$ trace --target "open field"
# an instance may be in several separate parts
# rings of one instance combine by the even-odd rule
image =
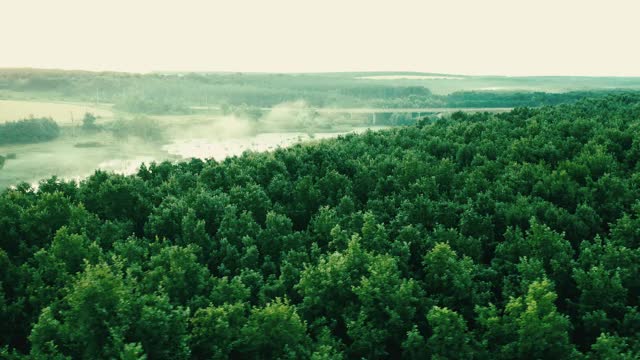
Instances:
[[[86,112],[92,113],[100,118],[113,118],[113,113],[108,105],[95,106],[91,104],[83,103],[50,102],[40,101],[2,100],[0,100],[0,123],[18,120],[30,117],[51,117],[60,125],[70,125],[74,122],[79,123]]]

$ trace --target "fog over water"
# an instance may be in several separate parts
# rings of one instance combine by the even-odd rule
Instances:
[[[349,133],[359,133],[368,129],[375,130],[380,129],[385,127],[358,127],[349,131],[343,132],[337,132],[315,133],[311,135],[307,133],[297,132],[282,132],[264,133],[249,137],[243,137],[231,138],[218,141],[214,141],[204,138],[183,139],[174,141],[162,148],[172,155],[177,155],[183,158],[195,158],[206,159],[211,158],[219,161],[231,156],[237,156],[246,151],[260,152],[265,151],[270,151],[280,148],[287,147],[300,142],[332,138]]]
[[[62,136],[47,143],[19,144],[0,146],[0,154],[16,154],[16,158],[5,163],[0,175],[0,189],[26,181],[36,188],[39,181],[54,176],[67,180],[80,181],[89,176],[96,170],[101,170],[128,175],[135,174],[143,163],[169,161],[174,162],[192,158],[222,160],[231,156],[240,156],[246,151],[260,152],[271,151],[298,143],[326,139],[353,132],[361,132],[369,128],[379,129],[384,127],[372,127],[343,124],[332,126],[334,114],[321,115],[313,111],[302,101],[277,106],[266,112],[258,119],[252,119],[242,114],[178,116],[163,115],[144,119],[135,118],[131,119],[109,118],[100,123],[100,131],[87,132],[66,123],[62,123]],[[140,124],[147,126],[143,129],[132,127]],[[124,131],[116,130],[124,126]]]

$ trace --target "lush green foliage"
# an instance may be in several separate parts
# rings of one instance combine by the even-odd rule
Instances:
[[[251,153],[221,161],[150,164],[131,177],[98,172],[78,185],[52,179],[42,182],[37,192],[24,185],[0,195],[0,342],[5,357],[166,359],[281,358],[340,359],[345,358],[474,359],[631,359],[640,357],[640,276],[640,96],[622,95],[539,109],[519,108],[507,114],[459,114],[406,127],[349,136],[268,153]]]
[[[59,136],[60,132],[60,128],[54,120],[50,118],[31,118],[17,121],[0,124],[0,145],[20,143],[32,143],[52,140]]]
[[[96,120],[97,120],[96,116],[91,113],[87,112],[83,117],[82,122],[82,128],[85,130],[91,131],[96,130],[99,128],[96,124]]]

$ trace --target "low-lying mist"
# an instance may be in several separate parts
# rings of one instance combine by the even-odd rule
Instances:
[[[80,180],[99,169],[126,174],[135,173],[142,163],[176,161],[193,157],[221,160],[229,156],[237,156],[246,151],[269,151],[288,146],[301,141],[334,137],[347,132],[365,130],[368,126],[366,117],[356,117],[335,113],[329,113],[312,107],[303,101],[282,103],[270,109],[259,109],[242,106],[218,112],[206,112],[187,115],[145,115],[117,114],[111,119],[99,119],[83,126],[61,126],[61,135],[53,141],[5,146],[0,146],[0,155],[15,154],[15,158],[4,161],[4,166],[0,172],[0,189],[26,181],[36,187],[39,180],[55,176],[66,179]]]

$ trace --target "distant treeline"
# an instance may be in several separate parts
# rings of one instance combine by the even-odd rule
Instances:
[[[52,118],[31,118],[22,120],[0,124],[0,145],[23,143],[32,143],[52,140],[58,137],[60,133],[60,129],[57,123]]]
[[[584,98],[599,98],[616,93],[620,93],[623,91],[611,90],[606,91],[574,91],[562,93],[530,92],[504,92],[478,91],[456,92],[446,96],[446,107],[466,107],[471,108],[494,107],[532,107],[553,105],[557,105],[565,103],[572,103]]]
[[[613,87],[640,89],[640,78],[538,78],[470,77],[456,80],[443,80],[419,82],[366,80],[356,73],[326,74],[252,74],[232,73],[138,74],[19,69],[11,70],[0,70],[0,96],[14,98],[35,98],[85,101],[116,104],[114,108],[132,113],[161,114],[184,114],[193,111],[192,106],[205,107],[227,105],[238,106],[244,104],[255,107],[271,107],[281,103],[302,100],[314,107],[376,107],[381,108],[432,107],[505,107],[553,105],[572,102],[585,97],[599,97],[613,91]],[[543,89],[548,92],[520,90],[514,91],[471,91],[480,88],[515,89]],[[572,87],[591,90],[565,92]]]
[[[116,109],[132,113],[157,114],[186,114],[190,112],[189,107],[181,103],[167,100],[151,98],[133,97],[132,97],[121,100],[114,105]]]

